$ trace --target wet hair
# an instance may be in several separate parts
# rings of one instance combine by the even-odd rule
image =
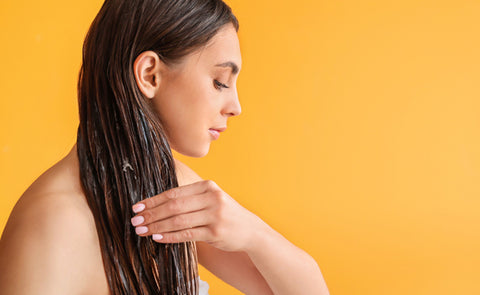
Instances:
[[[161,120],[149,101],[139,89],[135,79],[133,66],[136,58],[144,51],[154,51],[167,66],[174,64],[190,53],[204,45],[226,24],[232,24],[238,32],[239,25],[229,6],[220,0],[106,0],[91,25],[85,38],[78,84],[79,125],[77,135],[77,151],[79,160],[81,184],[94,218],[99,239],[103,263],[110,292],[114,294],[198,294],[198,263],[194,241],[166,244],[154,242],[150,237],[141,237],[136,234],[130,220],[133,216],[132,205],[144,199],[178,186],[173,157]]]

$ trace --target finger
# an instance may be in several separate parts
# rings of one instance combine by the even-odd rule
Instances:
[[[205,210],[204,210],[194,212],[175,216],[159,221],[152,223],[147,226],[144,225],[136,227],[136,233],[141,236],[147,236],[152,234],[172,232],[182,230],[184,230],[200,226],[209,225],[212,221],[212,214]]]
[[[210,230],[206,227],[198,227],[196,228],[188,229],[175,232],[164,233],[160,234],[155,234],[152,236],[153,240],[159,243],[179,243],[189,241],[207,241],[210,236]]]
[[[211,201],[207,192],[199,195],[194,195],[189,197],[185,197],[176,199],[171,199],[162,204],[158,206],[144,211],[135,216],[131,220],[133,226],[143,225],[147,225],[151,223],[165,219],[173,216],[187,213],[191,212],[198,211],[205,208],[210,205]]]
[[[138,213],[146,209],[153,208],[162,204],[171,199],[179,198],[183,196],[203,193],[209,190],[216,190],[220,189],[214,181],[210,180],[204,180],[196,182],[190,184],[170,189],[152,197],[143,200],[139,202],[132,206],[133,212]]]

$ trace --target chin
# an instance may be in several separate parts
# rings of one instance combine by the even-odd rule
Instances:
[[[205,156],[208,154],[210,146],[208,143],[207,145],[203,146],[198,146],[197,144],[196,148],[185,147],[181,148],[172,146],[173,149],[179,153],[183,155],[196,158],[200,158]]]

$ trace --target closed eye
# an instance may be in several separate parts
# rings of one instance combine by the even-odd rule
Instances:
[[[220,88],[228,88],[230,87],[222,83],[217,80],[214,80],[215,87],[220,90],[222,89]]]

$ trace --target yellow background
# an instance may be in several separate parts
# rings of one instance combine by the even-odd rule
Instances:
[[[316,259],[332,294],[480,294],[480,118],[480,41],[480,1],[401,1],[233,0],[229,2],[239,19],[243,67],[237,83],[243,114],[230,120],[229,129],[212,145],[209,155],[200,159],[178,156],[204,178],[215,180],[226,192]],[[49,1],[1,0],[0,5],[0,206],[0,225],[2,229],[15,202],[34,179],[66,154],[75,141],[77,123],[76,84],[84,35],[103,1]],[[210,294],[240,294],[201,268],[201,277],[210,283]]]

